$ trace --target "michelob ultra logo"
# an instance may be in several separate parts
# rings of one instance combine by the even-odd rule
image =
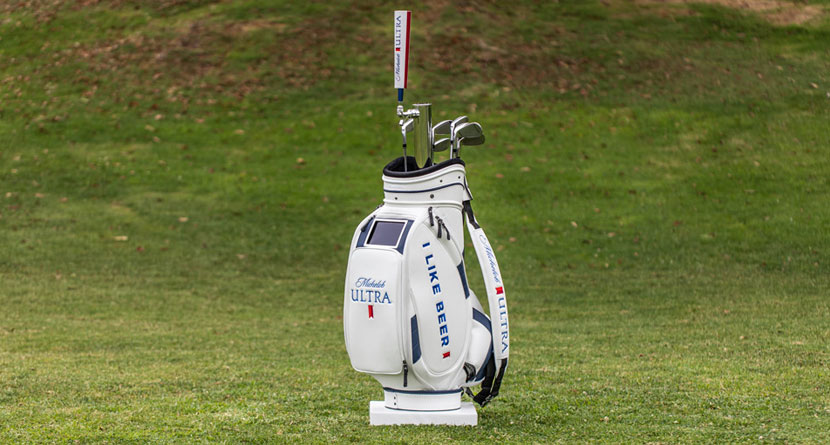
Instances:
[[[388,292],[382,291],[363,289],[350,289],[351,299],[352,301],[357,303],[378,304],[392,304]]]
[[[501,347],[501,354],[507,354],[509,347],[509,324],[504,287],[501,278],[500,273],[493,250],[486,236],[480,232],[479,239],[483,246],[489,268],[493,279],[495,292],[497,299],[498,308],[496,321],[499,327],[499,332]]]
[[[497,264],[495,259],[495,255],[490,244],[488,240],[484,234],[480,234],[479,237],[481,242],[484,247],[485,253],[487,257],[488,263],[495,283],[499,284],[501,283],[501,279]]]
[[[350,298],[353,303],[357,303],[366,304],[368,312],[368,319],[374,319],[374,304],[389,305],[393,304],[386,288],[386,280],[381,280],[369,277],[359,277],[354,283],[352,288],[350,288]]]
[[[394,27],[395,47],[394,64],[395,88],[403,89],[407,87],[408,60],[411,16],[411,11],[395,11],[395,22]]]
[[[388,293],[385,289],[386,284],[386,280],[380,280],[369,277],[360,277],[354,282],[354,287],[350,289],[350,296],[352,301],[357,303],[378,304],[392,304]]]
[[[355,285],[356,288],[364,288],[362,287],[371,288],[384,288],[386,284],[386,280],[376,280],[372,278],[366,277],[361,277],[356,280]]]

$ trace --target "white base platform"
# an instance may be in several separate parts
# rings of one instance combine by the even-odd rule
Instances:
[[[459,409],[444,411],[418,411],[391,409],[386,407],[384,401],[370,401],[370,425],[377,425],[469,425],[473,426],[477,425],[477,412],[472,402],[462,402]]]

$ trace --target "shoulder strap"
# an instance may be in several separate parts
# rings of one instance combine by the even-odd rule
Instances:
[[[477,256],[485,285],[488,299],[492,330],[493,354],[486,366],[486,376],[482,384],[482,390],[473,398],[476,402],[483,406],[499,393],[499,388],[506,368],[509,355],[509,325],[505,291],[500,271],[495,254],[483,230],[476,220],[469,200],[465,200],[463,204],[467,228]]]

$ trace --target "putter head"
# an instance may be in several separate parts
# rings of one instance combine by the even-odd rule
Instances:
[[[447,150],[450,146],[450,139],[448,138],[442,138],[434,143],[433,150],[435,152],[439,152]]]
[[[452,121],[448,120],[444,120],[435,125],[432,130],[433,134],[434,135],[438,134],[442,135],[446,134],[450,134],[451,126]]]

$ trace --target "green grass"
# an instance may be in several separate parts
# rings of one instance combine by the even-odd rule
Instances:
[[[0,442],[481,442],[756,442],[825,443],[830,441],[830,243],[830,163],[826,153],[830,140],[830,12],[802,24],[771,24],[763,13],[699,4],[660,5],[646,2],[525,2],[442,5],[414,11],[409,102],[432,100],[437,120],[467,114],[484,125],[488,143],[464,150],[476,211],[498,251],[510,299],[513,352],[501,396],[479,412],[479,427],[368,427],[368,401],[382,397],[379,384],[351,369],[342,338],[342,285],[350,236],[356,224],[381,201],[380,169],[399,152],[389,49],[393,3],[377,1],[338,5],[156,0],[53,5],[42,2],[4,6],[0,29],[0,392]]]

